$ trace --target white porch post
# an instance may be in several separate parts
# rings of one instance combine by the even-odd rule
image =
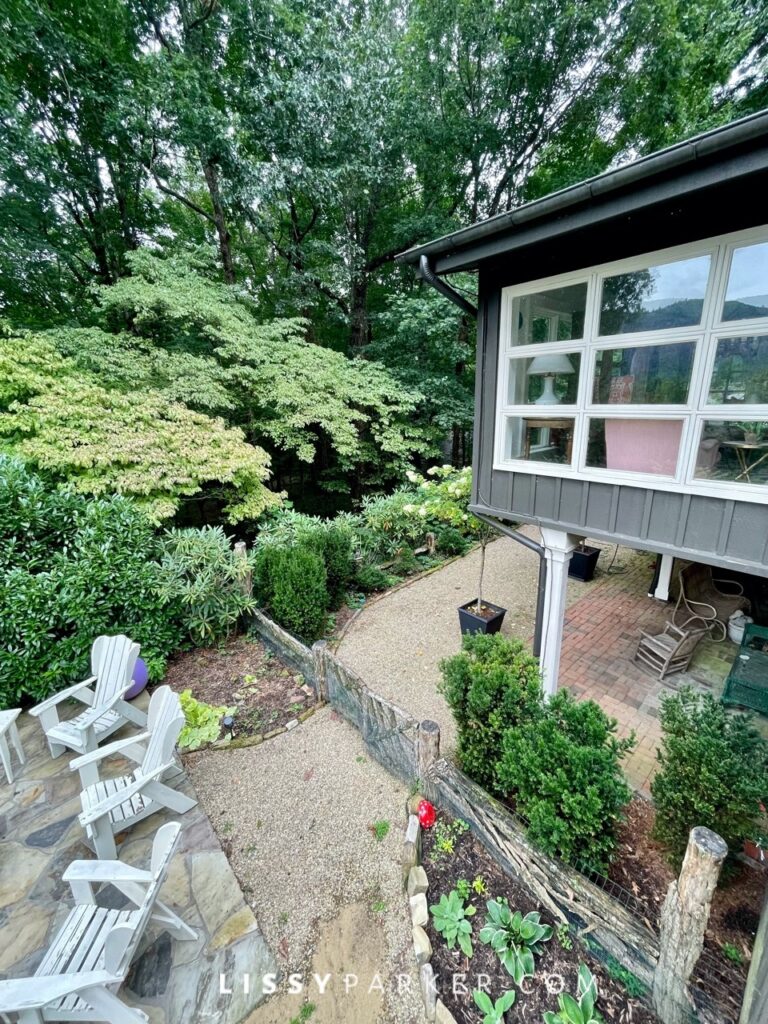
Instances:
[[[658,578],[655,589],[650,596],[658,600],[665,602],[669,600],[669,591],[674,560],[674,556],[669,554],[663,554],[661,557]]]
[[[562,531],[549,528],[541,528],[542,541],[544,546],[547,565],[547,575],[544,608],[544,620],[542,624],[542,640],[540,660],[545,696],[553,696],[557,691],[566,598],[568,568],[572,553],[580,538]]]

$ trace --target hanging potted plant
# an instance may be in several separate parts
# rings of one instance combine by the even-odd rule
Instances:
[[[601,549],[587,545],[583,539],[573,551],[569,565],[568,576],[586,582],[592,581]]]
[[[480,547],[480,567],[477,597],[458,608],[460,627],[462,633],[482,633],[491,634],[499,632],[507,609],[486,601],[483,596],[483,589],[486,549],[488,544],[496,535],[496,531],[489,525],[477,519],[478,527],[476,534]]]

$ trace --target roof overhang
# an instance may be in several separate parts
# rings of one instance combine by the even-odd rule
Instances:
[[[713,189],[739,188],[740,183],[762,179],[768,174],[768,111],[762,111],[726,126],[708,132],[525,205],[406,251],[395,258],[401,263],[418,264],[422,255],[427,256],[435,274],[475,269],[485,261],[587,229],[594,230],[624,219],[668,208],[670,202],[692,203],[696,197],[710,199]],[[755,223],[768,221],[768,205],[757,211]]]

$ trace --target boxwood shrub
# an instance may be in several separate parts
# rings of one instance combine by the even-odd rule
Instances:
[[[311,644],[324,635],[328,621],[329,594],[327,588],[327,574],[323,560],[319,554],[308,546],[296,544],[288,547],[265,545],[258,551],[255,562],[256,585],[260,604],[267,608],[277,622],[300,639]]]
[[[661,709],[662,743],[658,752],[659,768],[651,784],[651,790],[656,808],[655,835],[668,849],[673,863],[679,864],[685,851],[690,831],[694,826],[706,826],[721,835],[733,853],[739,851],[744,839],[756,835],[761,804],[768,796],[768,745],[753,725],[750,716],[727,709],[710,695],[684,688],[680,692],[663,698]]]
[[[544,700],[538,663],[521,642],[501,635],[479,635],[463,637],[463,652],[442,662],[442,691],[454,715],[458,731],[457,757],[463,770],[496,796],[506,799],[527,824],[531,840],[548,853],[589,869],[604,870],[616,843],[616,829],[631,794],[621,769],[620,760],[634,744],[634,738],[619,740],[616,736],[616,723],[593,701],[577,701],[566,691],[561,691],[548,701]]]

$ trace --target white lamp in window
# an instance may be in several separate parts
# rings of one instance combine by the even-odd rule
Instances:
[[[575,373],[573,365],[566,354],[539,355],[533,359],[527,371],[528,375],[537,375],[543,377],[543,392],[534,404],[549,405],[559,404],[560,400],[554,392],[554,381],[556,376]]]

